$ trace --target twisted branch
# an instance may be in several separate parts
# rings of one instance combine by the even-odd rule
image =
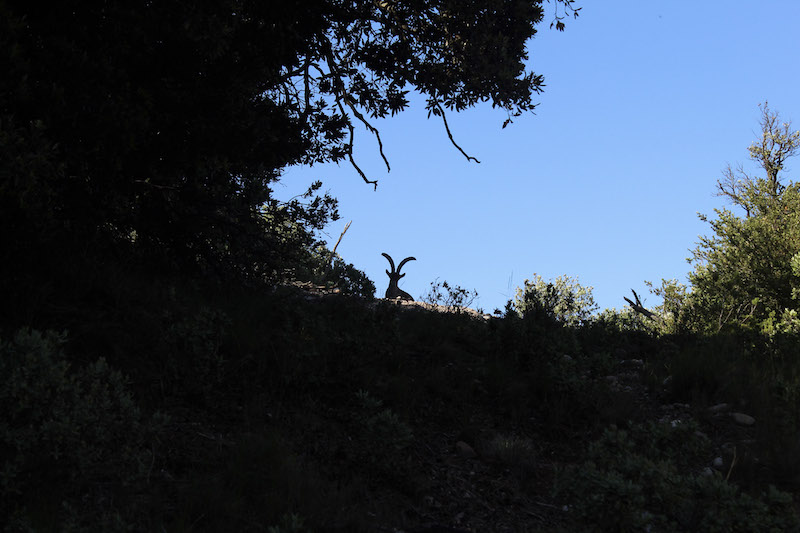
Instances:
[[[325,57],[328,62],[328,66],[334,78],[333,89],[336,96],[336,103],[343,116],[348,118],[347,122],[350,135],[347,150],[349,161],[353,167],[367,184],[372,184],[377,191],[378,180],[369,180],[366,175],[357,164],[353,156],[354,138],[354,127],[349,117],[342,104],[342,99],[346,103],[348,107],[353,113],[376,137],[378,141],[380,153],[386,165],[388,170],[390,170],[388,161],[383,151],[383,146],[377,129],[372,126],[354,106],[352,100],[346,90],[341,76],[337,70],[337,62],[329,42],[325,46],[324,53]]]
[[[467,154],[455,141],[448,124],[446,117],[445,111],[437,99],[435,102],[438,113],[442,118],[448,136],[452,144],[469,160],[475,161],[477,163],[481,163],[476,158]]]
[[[643,306],[637,293],[632,289],[631,289],[635,299],[635,302],[632,302],[628,297],[623,297],[626,302],[632,307],[634,311],[643,315],[649,319],[659,322],[663,320],[660,316],[650,311]]]

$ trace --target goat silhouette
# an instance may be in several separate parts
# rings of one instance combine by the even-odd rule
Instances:
[[[408,257],[402,260],[396,269],[392,258],[386,253],[381,254],[389,261],[391,268],[391,273],[388,269],[386,272],[389,277],[389,285],[386,291],[385,296],[386,299],[394,299],[398,298],[405,300],[413,301],[415,299],[412,296],[398,287],[398,281],[406,275],[399,272],[407,261],[417,260],[413,257]]]

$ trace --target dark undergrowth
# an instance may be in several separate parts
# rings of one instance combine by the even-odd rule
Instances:
[[[343,295],[312,296],[295,288],[200,282],[142,274],[106,265],[87,275],[66,275],[46,286],[9,288],[9,294],[29,294],[5,301],[0,351],[0,451],[0,510],[9,531],[369,531],[414,530],[423,524],[413,513],[436,489],[431,472],[435,439],[447,435],[449,449],[465,443],[486,466],[487,483],[503,477],[519,498],[553,509],[549,515],[521,514],[514,531],[782,531],[798,529],[792,495],[800,489],[799,411],[800,377],[796,339],[752,336],[661,337],[621,327],[607,318],[570,329],[545,316],[507,316],[484,321],[459,313],[436,313]],[[758,420],[751,437],[721,471],[707,471],[726,427],[704,412],[724,401]],[[621,361],[641,360],[642,378],[635,387],[613,388],[610,381]],[[660,422],[657,406],[674,402],[690,403],[694,420]]]

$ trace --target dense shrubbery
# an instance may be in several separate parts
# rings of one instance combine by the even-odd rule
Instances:
[[[637,425],[627,431],[613,427],[605,431],[602,437],[590,446],[585,460],[563,472],[557,484],[557,493],[567,498],[570,503],[569,510],[577,519],[584,531],[714,531],[718,532],[797,531],[800,525],[793,508],[792,497],[770,486],[764,493],[756,497],[742,492],[718,473],[701,470],[709,457],[708,438],[697,432],[697,425],[684,422]]]
[[[671,314],[670,332],[690,331],[713,333],[744,328],[758,330],[766,320],[768,329],[774,325],[777,317],[798,306],[795,299],[798,289],[797,255],[800,250],[800,184],[785,180],[782,174],[787,159],[797,154],[800,147],[800,132],[794,131],[764,104],[762,108],[761,135],[749,148],[750,157],[764,172],[764,176],[751,176],[741,168],[735,171],[728,167],[718,185],[719,194],[729,200],[740,213],[726,208],[715,210],[717,218],[713,220],[700,216],[710,224],[713,234],[701,238],[693,254],[694,271],[689,275],[690,291],[673,282],[666,282],[659,291],[664,298],[664,311]]]
[[[610,423],[629,428],[628,436],[611,440],[627,449],[628,464],[613,464],[610,441],[597,444],[591,453],[594,468],[580,461],[569,499],[576,528],[600,506],[610,524],[704,524],[694,513],[689,518],[653,504],[652,494],[666,502],[695,497],[709,511],[703,520],[715,520],[727,528],[726,512],[748,524],[791,524],[782,512],[767,520],[763,505],[783,505],[780,494],[768,491],[763,473],[747,481],[750,497],[721,482],[695,477],[700,452],[677,447],[703,444],[690,435],[661,428],[635,429],[648,420],[631,395],[610,389],[604,377],[614,372],[620,357],[641,357],[655,384],[672,375],[669,394],[677,400],[696,400],[707,394],[706,402],[747,398],[762,429],[760,455],[771,468],[789,471],[791,454],[780,451],[796,429],[797,407],[791,350],[795,341],[781,332],[764,338],[752,333],[748,345],[735,338],[709,337],[706,345],[691,336],[658,335],[628,312],[605,312],[575,327],[542,313],[515,313],[483,322],[455,314],[433,314],[380,302],[371,305],[345,295],[311,302],[291,290],[241,288],[200,291],[191,285],[174,285],[148,342],[128,346],[134,351],[150,345],[157,351],[139,361],[129,356],[116,358],[154,405],[180,405],[203,422],[187,436],[170,432],[169,440],[183,443],[155,461],[181,481],[178,487],[160,475],[158,498],[176,510],[172,517],[155,510],[148,520],[182,530],[200,518],[208,527],[302,527],[313,532],[334,514],[336,522],[351,531],[369,530],[358,517],[365,486],[394,487],[404,499],[425,487],[424,476],[411,460],[432,428],[452,427],[474,416],[489,417],[499,430],[475,445],[486,457],[512,471],[522,490],[529,490],[537,465],[537,443],[518,430],[533,427],[577,453],[581,436],[601,433]],[[76,383],[96,378],[119,384],[117,375],[106,370],[69,372],[60,355],[47,367],[57,374],[49,381],[69,383],[59,390],[83,390]],[[135,487],[144,482],[136,465],[153,463],[143,436],[128,436],[126,446],[145,457],[116,467],[120,485]],[[121,435],[125,428],[143,427],[145,417],[110,402],[124,424],[105,436]],[[91,471],[110,442],[101,439],[98,444],[74,450]],[[4,345],[6,352],[21,344],[48,346],[40,352],[56,353],[57,338],[47,335]],[[115,517],[95,502],[79,514],[87,524]],[[148,307],[165,289],[152,284],[138,300]],[[108,392],[123,407],[134,400],[115,384]],[[129,521],[135,505],[118,499],[120,520]],[[61,395],[79,404],[100,402],[76,392]],[[80,346],[99,346],[85,329]],[[24,491],[8,501],[30,506]],[[624,508],[614,508],[617,496],[632,496]],[[229,427],[226,435],[209,429],[217,423]],[[121,320],[147,315],[143,310],[122,315]],[[261,496],[275,503],[256,511]],[[144,505],[160,506],[143,495]],[[119,329],[106,319],[105,329]],[[80,426],[81,416],[69,416]],[[650,430],[652,441],[641,437]]]
[[[545,317],[570,326],[579,326],[588,322],[598,308],[593,299],[591,287],[582,287],[577,280],[566,276],[560,276],[551,282],[545,282],[541,276],[534,274],[534,279],[525,281],[523,287],[518,288],[514,304],[515,310],[524,315],[532,315]]]
[[[486,322],[370,301],[376,287],[364,274],[316,241],[316,232],[337,215],[336,202],[314,183],[305,195],[281,204],[270,190],[287,164],[344,160],[354,149],[346,134],[354,121],[390,115],[408,106],[403,87],[415,79],[433,116],[490,99],[514,116],[531,108],[542,77],[523,73],[524,45],[542,18],[541,2],[504,2],[506,10],[463,1],[456,11],[423,4],[318,1],[312,7],[249,2],[192,5],[166,2],[102,9],[67,1],[50,10],[20,2],[0,6],[0,188],[0,244],[7,259],[0,266],[0,513],[14,530],[363,531],[401,524],[433,482],[417,457],[449,453],[422,440],[460,434],[465,424],[480,423],[494,435],[473,442],[494,473],[514,469],[521,494],[534,485],[537,437],[564,454],[559,496],[569,500],[571,529],[753,531],[798,529],[788,496],[769,485],[796,490],[800,476],[800,371],[797,305],[800,274],[800,184],[782,182],[783,163],[800,149],[800,135],[763,106],[762,136],[749,150],[766,177],[728,170],[718,188],[744,215],[723,208],[695,252],[690,288],[668,280],[652,290],[664,303],[646,315],[597,309],[590,288],[569,277],[527,279],[504,315]],[[760,460],[729,469],[729,476],[700,475],[710,445],[690,424],[656,425],[631,391],[613,390],[608,381],[623,357],[641,364],[654,401],[688,400],[698,410],[722,400],[746,407],[758,420],[752,447]],[[475,293],[434,281],[428,300],[459,309],[469,305]],[[287,279],[342,289],[337,297],[308,301]],[[395,508],[369,507],[375,490]],[[581,439],[600,435],[581,459]],[[162,408],[175,418],[168,424],[157,412]]]
[[[294,276],[298,279],[337,288],[344,294],[358,296],[369,299],[374,297],[376,288],[373,281],[368,278],[364,273],[351,264],[342,259],[339,255],[329,251],[324,245],[317,244],[313,251],[307,269],[298,269]]]
[[[17,528],[31,527],[35,530],[55,529],[64,525],[76,528],[124,529],[140,520],[135,511],[154,467],[156,438],[163,420],[143,418],[132,396],[126,389],[125,380],[102,359],[78,369],[71,369],[61,350],[66,337],[52,332],[19,330],[13,340],[0,341],[0,447],[3,451],[0,475],[0,515],[11,519]]]

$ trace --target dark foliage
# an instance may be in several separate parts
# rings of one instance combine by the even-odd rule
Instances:
[[[153,268],[261,278],[282,275],[285,265],[298,262],[297,253],[311,244],[311,233],[336,216],[335,201],[326,195],[280,205],[269,190],[286,165],[340,160],[352,155],[352,123],[393,114],[407,108],[406,91],[415,88],[427,96],[432,113],[442,116],[445,109],[460,110],[488,100],[514,115],[532,108],[531,96],[542,88],[542,77],[524,72],[525,44],[544,15],[539,2],[442,0],[406,3],[321,0],[300,3],[230,2],[60,2],[56,5],[5,0],[0,5],[0,245],[19,273],[38,267],[45,278],[54,269],[45,258],[82,257],[87,260],[142,262]]]
[[[776,227],[794,221],[797,187],[779,185],[780,164],[767,167],[768,181],[730,181],[729,196],[748,212],[745,222],[723,217],[715,227],[720,241],[700,243],[708,269],[695,272],[701,297],[693,313],[679,313],[686,292],[670,285],[675,337],[611,310],[596,318],[590,292],[566,278],[548,284],[534,279],[502,318],[478,320],[459,313],[437,314],[372,300],[373,282],[315,240],[315,232],[336,216],[336,202],[313,183],[306,195],[280,204],[270,190],[288,164],[352,160],[353,124],[405,110],[409,89],[424,93],[431,116],[489,101],[513,117],[532,108],[543,78],[524,71],[525,44],[543,18],[542,2],[425,0],[406,2],[315,0],[303,3],[225,2],[42,3],[0,0],[0,285],[0,512],[18,530],[257,531],[367,531],[417,528],[434,489],[464,506],[464,490],[446,493],[479,470],[493,517],[527,501],[562,510],[548,483],[558,464],[574,465],[565,493],[573,512],[556,518],[567,530],[636,528],[748,530],[798,527],[788,495],[768,486],[797,490],[800,369],[796,356],[798,320],[792,304],[798,267],[794,233],[773,242]],[[700,410],[712,402],[731,401],[747,407],[759,423],[727,478],[697,476],[711,445],[690,426],[655,425],[650,415],[660,401],[691,401]],[[754,329],[701,337],[683,322],[746,306],[753,296],[770,305]],[[630,391],[610,386],[622,359],[641,368],[645,379]],[[740,236],[781,244],[772,263],[761,261]],[[309,294],[286,279],[304,279],[342,294]],[[560,0],[553,25],[560,31],[573,0]],[[470,293],[444,285],[455,307],[465,305]],[[477,459],[454,454],[455,438],[469,442]],[[743,279],[729,265],[750,265],[755,277]],[[750,150],[768,162],[773,144]],[[433,476],[460,465],[465,476]],[[522,530],[539,515],[523,512]],[[704,429],[719,422],[698,417]]]

